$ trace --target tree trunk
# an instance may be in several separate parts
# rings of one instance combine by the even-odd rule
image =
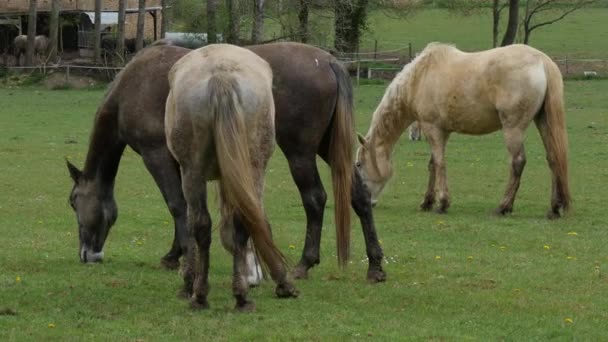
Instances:
[[[502,41],[501,46],[505,46],[513,44],[515,40],[517,32],[519,22],[519,0],[509,0],[509,17],[506,31]]]
[[[493,36],[493,48],[497,47],[498,41],[498,35],[500,20],[500,0],[493,0],[493,7],[492,11],[493,15],[493,28],[492,32]]]
[[[217,19],[216,20],[217,14],[217,4],[216,0],[207,0],[207,39],[208,44],[213,44],[217,43],[217,27],[216,23]]]
[[[359,42],[362,32],[366,26],[366,8],[369,0],[357,0],[352,2],[349,0],[335,0],[335,46],[338,51],[347,52],[355,52],[358,50]]]
[[[49,33],[49,44],[48,49],[49,61],[56,62],[58,50],[58,40],[59,22],[60,0],[52,0],[52,4],[50,16]]]
[[[118,24],[117,33],[116,48],[116,52],[118,59],[118,63],[123,64],[124,63],[125,51],[125,27],[126,5],[126,0],[119,0],[118,5]]]
[[[254,14],[252,32],[252,37],[251,39],[253,44],[257,44],[263,40],[264,30],[264,8],[265,0],[254,0]]]
[[[94,26],[94,36],[93,40],[94,50],[94,63],[100,63],[101,39],[101,0],[95,0],[94,9],[95,13]]]
[[[29,7],[28,23],[27,38],[27,43],[25,61],[26,66],[33,66],[34,62],[35,52],[35,38],[36,34],[37,4],[37,0],[30,0]]]
[[[169,0],[162,0],[161,3],[162,10],[161,11],[162,18],[161,19],[161,28],[160,35],[161,39],[165,38],[166,32],[168,28],[168,23],[169,13],[168,6]]]
[[[139,0],[138,5],[138,17],[137,22],[136,45],[136,51],[140,51],[143,48],[144,44],[144,31],[145,13],[146,1],[144,0]]]
[[[227,43],[234,44],[238,44],[238,33],[237,8],[237,4],[235,0],[226,0],[228,20]]]
[[[309,10],[308,0],[300,0],[300,9],[298,14],[299,24],[299,40],[303,43],[307,43],[309,36],[308,28]]]

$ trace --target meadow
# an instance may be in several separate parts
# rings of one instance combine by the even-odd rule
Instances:
[[[159,259],[169,248],[173,232],[172,223],[159,192],[137,154],[127,149],[121,163],[115,189],[120,216],[105,245],[106,259],[103,264],[85,265],[78,262],[78,233],[75,217],[67,201],[72,184],[65,166],[65,157],[81,167],[85,158],[93,114],[104,90],[48,90],[38,87],[2,87],[0,95],[0,341],[49,340],[308,340],[548,340],[605,340],[608,302],[608,215],[603,197],[608,176],[608,81],[566,81],[567,122],[570,141],[570,177],[574,201],[572,213],[557,221],[545,220],[550,190],[550,176],[536,128],[530,126],[526,143],[528,161],[513,214],[503,218],[490,214],[502,197],[508,174],[507,154],[500,133],[479,137],[453,135],[447,150],[448,175],[453,204],[447,216],[417,210],[425,188],[429,148],[425,142],[410,142],[403,136],[395,151],[395,175],[374,211],[377,229],[385,252],[386,283],[367,284],[365,252],[359,224],[353,224],[352,260],[344,272],[336,264],[331,185],[326,166],[320,161],[328,197],[320,265],[311,271],[309,280],[296,282],[302,294],[295,300],[276,300],[270,281],[250,291],[258,309],[254,314],[234,313],[231,292],[231,259],[221,246],[215,231],[211,259],[209,311],[191,311],[186,302],[175,297],[182,281],[175,271],[161,269]],[[292,263],[296,263],[303,247],[305,215],[282,153],[277,149],[267,171],[265,203],[278,245]],[[357,130],[366,132],[372,112],[386,88],[386,83],[363,83],[355,89]]]
[[[376,43],[378,52],[393,51],[391,54],[408,55],[408,44],[411,44],[414,52],[419,52],[430,42],[434,41],[453,44],[465,51],[477,51],[492,48],[492,16],[489,10],[470,16],[461,16],[442,9],[425,9],[416,11],[406,18],[387,16],[381,11],[371,11],[368,15],[368,25],[362,36],[360,47],[361,52],[372,52]],[[606,19],[608,15],[608,8],[603,7],[580,9],[557,23],[539,28],[532,33],[530,44],[554,58],[585,59],[607,59],[608,53],[608,29],[606,29]],[[329,12],[312,11],[310,20],[313,34],[311,43],[329,48],[333,47],[333,16]],[[279,25],[270,18],[267,22],[266,39],[281,36]],[[504,13],[501,23],[500,40],[507,21],[507,17]]]

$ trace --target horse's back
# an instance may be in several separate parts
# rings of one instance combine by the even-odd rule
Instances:
[[[286,154],[307,152],[316,153],[323,138],[328,132],[338,97],[337,90],[338,85],[336,77],[329,64],[336,61],[332,55],[321,49],[309,45],[298,43],[275,43],[247,47],[268,62],[273,71],[274,96],[276,111],[276,135],[278,144]]]
[[[546,90],[546,76],[544,72],[544,61],[546,57],[541,51],[522,45],[512,46],[471,53],[466,53],[453,48],[446,52],[444,57],[435,61],[432,66],[428,66],[417,85],[415,101],[421,113],[427,116],[426,121],[438,122],[446,130],[469,134],[485,134],[501,129],[504,120],[500,113],[511,112],[518,108],[523,111],[522,116],[538,111]]]

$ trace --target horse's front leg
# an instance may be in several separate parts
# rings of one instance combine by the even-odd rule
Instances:
[[[377,237],[374,221],[371,200],[371,195],[365,186],[357,169],[355,167],[352,189],[352,206],[360,220],[366,245],[366,253],[368,257],[369,263],[367,278],[370,282],[382,282],[386,280],[386,274],[382,268],[383,252]]]
[[[247,282],[250,287],[254,287],[260,284],[263,280],[264,276],[260,262],[255,252],[252,240],[250,239],[247,244],[246,253],[246,276]],[[223,214],[219,225],[220,235],[222,244],[225,250],[234,256],[235,250],[235,234],[234,232],[235,228],[234,224],[233,213],[228,214]]]
[[[516,128],[505,128],[503,130],[506,146],[511,158],[511,168],[509,181],[502,201],[501,203],[495,212],[500,215],[504,215],[512,212],[516,194],[520,185],[520,181],[526,162],[526,158],[523,143],[523,130]]]
[[[171,249],[166,255],[161,258],[161,264],[168,269],[176,269],[179,265],[179,257],[186,252],[188,245],[188,229],[186,223],[186,202],[182,191],[179,167],[171,155],[166,146],[161,147],[154,149],[142,151],[142,158],[147,169],[153,177],[162,194],[174,222],[174,237]]]
[[[450,205],[450,199],[446,172],[445,155],[445,149],[447,141],[449,137],[449,133],[442,130],[436,126],[426,123],[421,123],[421,127],[431,147],[431,153],[432,155],[429,167],[429,184],[423,205],[429,200],[434,199],[435,198],[430,196],[432,190],[431,186],[435,185],[439,202],[439,206],[436,211],[439,213],[446,213]],[[432,175],[432,174],[434,174],[434,180]]]

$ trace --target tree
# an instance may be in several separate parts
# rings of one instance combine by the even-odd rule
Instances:
[[[37,0],[30,0],[29,7],[27,38],[27,44],[25,62],[27,66],[31,66],[34,64],[35,48],[36,25],[37,15]]]
[[[309,17],[309,5],[308,0],[299,0],[300,8],[298,14],[299,27],[298,30],[298,37],[301,42],[304,43],[308,42],[309,38],[309,27],[308,23]]]
[[[550,25],[565,18],[569,14],[588,5],[593,4],[595,0],[528,0],[526,3],[525,12],[525,16],[523,20],[524,38],[523,43],[528,44],[530,40],[530,36],[533,30],[543,26]],[[546,14],[543,19],[535,20],[533,18],[543,14]]]
[[[507,7],[508,3],[505,1],[497,0],[493,0],[492,11],[493,20],[492,35],[492,47],[498,47],[498,38],[500,23],[501,13],[503,9]]]
[[[161,22],[161,28],[160,35],[161,39],[165,38],[166,32],[168,28],[168,18],[169,20],[168,6],[169,0],[162,0],[161,3],[161,13],[162,17]]]
[[[227,26],[228,24],[227,31],[227,42],[231,44],[238,44],[238,21],[237,4],[236,0],[226,0],[227,12]]]
[[[145,11],[146,3],[145,5],[145,0],[139,0],[138,5],[138,15],[137,24],[136,41],[136,45],[135,47],[136,51],[140,51],[143,47],[144,33]]]
[[[125,36],[125,27],[126,5],[126,0],[119,0],[118,5],[118,25],[117,32],[116,53],[120,64],[123,64],[124,60]]]
[[[94,51],[94,63],[99,63],[100,59],[101,43],[101,0],[95,0],[94,9],[95,13],[94,18],[94,35],[93,39]]]
[[[57,58],[58,48],[59,15],[60,9],[60,0],[52,0],[50,17],[49,32],[49,41],[48,52],[50,62],[55,62]]]
[[[251,39],[253,44],[257,44],[263,40],[264,30],[264,8],[265,0],[253,0],[254,7],[253,8],[253,21],[252,34]]]
[[[360,38],[363,31],[366,27],[367,11],[368,0],[335,0],[335,5],[334,9],[335,13],[335,47],[338,51],[345,52],[355,52],[358,50]]]
[[[501,46],[505,46],[513,44],[515,40],[517,33],[519,17],[519,0],[509,0],[509,17],[505,34],[501,43]]]
[[[217,23],[216,25],[217,19],[217,4],[216,0],[207,0],[206,13],[207,11],[207,41],[210,45],[217,42]]]

